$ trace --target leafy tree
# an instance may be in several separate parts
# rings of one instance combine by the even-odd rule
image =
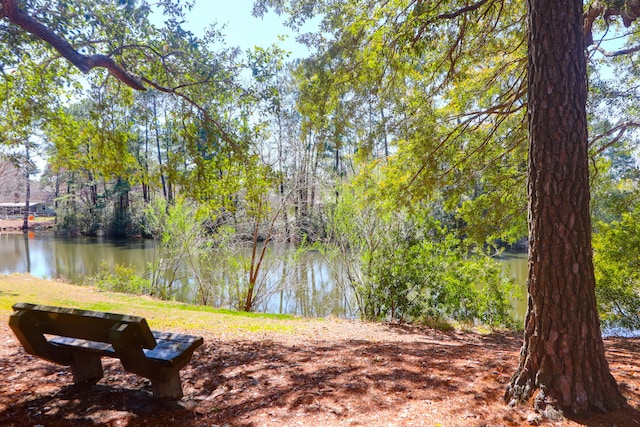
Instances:
[[[158,29],[149,22],[152,5],[146,0],[126,0],[115,3],[107,0],[95,1],[82,0],[74,1],[72,5],[62,1],[32,0],[21,2],[14,0],[3,0],[0,5],[2,32],[4,66],[18,66],[24,56],[29,54],[34,45],[49,51],[45,63],[50,65],[63,57],[85,74],[94,69],[105,70],[118,81],[135,90],[144,91],[149,87],[180,99],[197,111],[201,118],[218,132],[222,140],[231,145],[236,145],[231,132],[210,109],[218,99],[209,97],[209,102],[203,102],[203,87],[215,87],[234,86],[226,78],[229,74],[223,61],[218,61],[208,48],[216,41],[220,41],[220,31],[213,29],[201,40],[182,28],[184,12],[192,7],[190,2],[163,0],[155,4],[156,9],[165,17],[164,28]],[[108,81],[104,73],[97,71],[96,75]]]
[[[0,140],[6,150],[9,158],[14,165],[22,171],[24,177],[25,199],[23,230],[28,229],[29,213],[31,176],[36,173],[37,168],[34,160],[37,154],[41,154],[43,150],[40,132],[40,124],[50,117],[51,107],[56,105],[59,90],[48,90],[50,85],[58,85],[62,79],[60,71],[41,65],[39,61],[43,55],[43,51],[35,48],[32,52],[32,58],[24,58],[21,67],[0,75],[0,83],[4,90],[0,91],[0,110],[2,117],[0,121],[0,130],[3,136]]]
[[[403,197],[417,187],[424,196],[448,183],[477,182],[474,178],[490,164],[491,172],[481,176],[494,179],[495,188],[510,188],[522,175],[520,142],[526,140],[523,106],[527,105],[529,228],[530,239],[529,274],[529,307],[525,327],[525,340],[518,368],[508,388],[505,398],[514,403],[535,397],[535,406],[541,410],[550,407],[578,412],[618,409],[625,402],[606,363],[595,298],[595,283],[591,251],[586,101],[587,89],[585,48],[593,43],[591,32],[595,18],[620,14],[627,26],[639,15],[636,2],[594,2],[584,15],[582,1],[528,0],[526,15],[520,2],[502,0],[467,2],[381,2],[262,1],[257,10],[269,6],[291,13],[293,26],[318,12],[324,16],[322,29],[331,33],[318,50],[328,67],[329,99],[338,99],[338,92],[354,98],[361,87],[399,87],[406,94],[399,117],[408,116],[398,132],[398,169],[389,174],[390,190]],[[485,207],[513,213],[501,204]],[[523,37],[525,15],[528,39]],[[499,201],[512,202],[511,198],[495,198]]]
[[[96,88],[94,96],[95,101],[86,100],[63,109],[59,109],[44,126],[51,145],[49,152],[49,161],[53,172],[65,175],[68,183],[67,209],[60,209],[59,216],[61,220],[58,224],[59,231],[72,234],[79,224],[83,234],[94,235],[102,230],[111,236],[120,236],[134,234],[130,220],[129,203],[129,191],[132,183],[136,182],[141,173],[133,155],[134,134],[131,121],[127,120],[128,107],[125,99],[118,97],[113,98]],[[68,222],[64,219],[66,215],[71,215]]]
[[[629,212],[623,213],[621,219],[608,224],[602,223],[598,224],[599,231],[594,236],[594,255],[596,279],[597,284],[596,289],[601,316],[611,326],[622,326],[636,329],[640,327],[640,267],[637,255],[640,233],[640,210],[637,205]]]

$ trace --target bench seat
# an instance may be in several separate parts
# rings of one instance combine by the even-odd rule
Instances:
[[[147,359],[152,359],[168,366],[173,366],[176,361],[189,349],[195,344],[202,340],[202,338],[193,336],[168,332],[152,331],[153,336],[156,341],[156,346],[152,349],[143,349],[143,353]],[[59,336],[54,336],[48,342],[63,347],[88,351],[107,357],[117,357],[116,352],[111,344],[95,341]]]

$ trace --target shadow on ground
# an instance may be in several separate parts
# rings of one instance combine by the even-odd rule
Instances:
[[[337,340],[321,336],[305,342],[299,338],[282,339],[220,340],[209,336],[182,374],[185,398],[178,402],[164,402],[151,398],[149,381],[124,372],[117,361],[105,361],[105,377],[95,386],[74,386],[67,368],[51,364],[27,355],[16,345],[0,363],[0,403],[0,426],[67,426],[72,425],[179,426],[342,425],[517,426],[530,425],[527,419],[531,412],[527,407],[509,408],[502,401],[504,388],[516,364],[521,341],[520,334],[500,334],[448,333],[390,325],[397,340]],[[640,412],[636,409],[640,400],[637,357],[640,343],[634,340],[607,340],[608,356],[614,372],[632,406],[617,413],[542,425],[640,426]]]

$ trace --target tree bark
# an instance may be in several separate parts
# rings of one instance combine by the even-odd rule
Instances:
[[[23,232],[27,232],[29,228],[30,206],[30,199],[31,195],[30,178],[32,167],[31,155],[30,150],[30,142],[28,136],[25,141],[25,157],[22,163],[23,171],[24,169],[25,187],[25,206],[23,216],[23,224],[22,228]]]
[[[30,174],[29,170],[30,168],[28,160],[25,167],[25,185],[26,189],[25,200],[25,204],[23,218],[23,224],[22,229],[25,233],[29,228],[30,204],[31,191],[30,184]],[[28,153],[27,156],[28,159]]]
[[[511,380],[505,398],[513,404],[533,398],[536,409],[545,410],[548,405],[560,410],[578,412],[614,410],[624,405],[625,400],[618,388],[606,361],[595,297],[595,282],[592,258],[586,105],[587,86],[583,28],[583,6],[581,0],[528,0],[529,156],[528,190],[529,194],[529,243],[528,308],[525,326],[525,337],[518,368]]]

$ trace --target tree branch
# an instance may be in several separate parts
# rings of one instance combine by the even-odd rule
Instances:
[[[604,55],[604,56],[609,57],[613,57],[630,54],[633,53],[640,51],[640,45],[636,45],[636,46],[628,48],[615,51],[609,51],[599,46],[596,47],[596,50]]]
[[[223,140],[230,144],[235,151],[240,154],[244,152],[234,139],[217,120],[210,116],[207,110],[186,94],[178,90],[182,88],[205,83],[209,80],[172,87],[167,87],[154,82],[147,78],[133,74],[120,66],[109,56],[104,54],[84,55],[78,52],[68,41],[54,33],[51,29],[36,20],[17,5],[17,0],[0,0],[0,17],[4,17],[10,22],[52,46],[59,54],[85,73],[97,67],[104,68],[114,77],[131,88],[141,91],[147,91],[146,84],[161,92],[177,96],[196,108],[202,115],[205,121],[212,123],[219,132]],[[164,61],[166,55],[162,55],[149,46],[138,46],[151,50]]]
[[[141,79],[137,76],[127,71],[115,63],[111,57],[99,54],[93,55],[84,55],[75,50],[68,41],[54,33],[52,30],[36,20],[18,6],[16,0],[2,0],[0,12],[1,16],[6,18],[10,22],[49,44],[65,58],[68,60],[84,73],[88,72],[92,69],[98,67],[107,69],[109,73],[122,82],[135,90],[144,91],[146,89]]]
[[[474,11],[478,9],[489,0],[481,0],[476,3],[466,6],[452,12],[448,13],[441,14],[437,16],[437,19],[454,19],[468,12]]]
[[[640,127],[640,122],[628,121],[620,124],[601,134],[594,137],[589,143],[589,147],[592,147],[596,142],[613,134],[617,132],[613,139],[605,144],[597,150],[597,154],[600,154],[620,140],[626,132],[630,127],[636,128]]]
[[[592,3],[584,14],[584,24],[583,28],[585,40],[585,47],[593,45],[594,43],[592,31],[594,22],[599,16],[603,16],[605,20],[609,20],[610,17],[618,16],[622,18],[623,24],[625,27],[629,27],[636,19],[640,18],[640,2],[625,0],[623,5],[620,7],[609,7],[605,1],[599,0]]]

